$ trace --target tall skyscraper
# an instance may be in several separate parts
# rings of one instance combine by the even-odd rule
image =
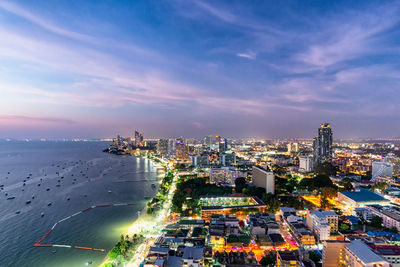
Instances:
[[[188,149],[183,139],[182,138],[178,138],[175,143],[176,149],[176,157],[179,161],[180,160],[184,161],[188,159]]]
[[[318,137],[313,139],[314,156],[314,160],[316,164],[326,162],[331,162],[332,160],[332,140],[333,135],[331,127],[329,123],[323,123],[325,124],[321,124],[320,128],[318,130]]]
[[[162,157],[167,157],[169,153],[169,140],[167,139],[159,139],[157,145],[157,153]]]
[[[212,136],[208,135],[210,136],[206,136],[204,137],[204,141],[203,143],[207,150],[211,150],[210,149],[212,145]]]
[[[227,140],[226,138],[222,138],[220,137],[218,142],[219,152],[221,152],[222,153],[227,151]]]
[[[136,130],[134,136],[135,134],[135,144],[134,142],[135,147],[143,147],[144,145],[144,141],[143,134]]]

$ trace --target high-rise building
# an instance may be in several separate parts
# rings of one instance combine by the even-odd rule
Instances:
[[[300,150],[299,149],[298,143],[288,143],[287,146],[287,152],[290,153],[296,153]]]
[[[299,157],[299,171],[304,172],[311,172],[313,169],[313,161],[311,157],[303,156],[301,157]]]
[[[207,150],[210,150],[212,145],[212,136],[208,135],[210,136],[205,136],[204,139],[203,143]]]
[[[159,139],[157,145],[157,153],[162,157],[167,157],[169,153],[169,140],[167,139]]]
[[[323,123],[325,124],[321,124],[319,129],[318,130],[318,137],[313,140],[314,157],[314,161],[317,163],[330,162],[332,161],[332,140],[333,135],[331,127],[329,123]]]
[[[378,162],[372,162],[372,179],[374,179],[377,177],[393,177],[393,163],[387,162],[382,162],[376,161]]]
[[[188,159],[188,149],[183,139],[182,138],[178,138],[175,143],[176,149],[176,157],[178,160],[185,161]]]
[[[134,142],[135,147],[143,147],[144,145],[144,141],[143,143],[144,137],[143,139],[143,134],[139,133],[141,132],[135,131],[134,135],[135,137],[135,144]]]
[[[275,192],[275,178],[273,172],[265,169],[259,166],[253,166],[252,171],[252,180],[254,185],[258,187],[261,187],[266,189],[266,193],[270,193],[274,194]]]
[[[223,152],[227,151],[227,139],[225,138],[219,138],[217,145],[218,143],[219,152],[223,153]]]
[[[394,155],[396,154],[392,153],[387,153],[389,154],[385,157],[383,159],[384,162],[388,162],[393,164],[393,175],[399,176],[400,174],[400,158]]]
[[[220,165],[224,166],[228,166],[234,164],[236,164],[236,154],[232,152],[233,153],[220,153],[219,156],[220,161]]]

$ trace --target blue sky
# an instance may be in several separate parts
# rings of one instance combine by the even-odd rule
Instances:
[[[0,1],[0,137],[33,138],[109,137],[118,134],[129,135],[138,128],[148,137],[202,136],[210,133],[233,137],[263,137],[268,138],[313,137],[319,124],[326,121],[332,124],[336,137],[398,137],[400,128],[399,110],[400,90],[400,51],[399,2],[385,1],[183,1]]]

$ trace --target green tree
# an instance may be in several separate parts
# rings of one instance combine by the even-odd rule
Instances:
[[[235,188],[236,192],[241,193],[242,193],[242,190],[247,187],[246,179],[242,177],[240,177],[235,180]]]
[[[119,246],[116,245],[108,254],[108,258],[112,260],[116,259],[120,254],[121,256],[121,251],[119,247]]]
[[[347,177],[343,179],[340,183],[340,184],[343,188],[344,191],[349,191],[353,190],[353,186],[352,184],[353,180],[349,178],[347,178]]]
[[[314,263],[318,263],[322,260],[321,259],[320,255],[313,251],[309,251],[309,257]]]
[[[264,256],[260,261],[259,264],[262,266],[267,266],[274,265],[275,263],[275,257],[273,253],[271,251],[269,254]]]
[[[314,173],[318,175],[325,175],[329,176],[332,175],[336,175],[339,171],[338,167],[334,166],[332,163],[328,162],[324,162],[319,164],[314,168]]]
[[[325,187],[321,188],[321,198],[333,198],[337,197],[337,190],[335,188],[329,187]]]
[[[383,183],[377,183],[371,187],[372,192],[373,191],[378,190],[381,192],[383,192],[389,185],[387,183],[381,182]]]
[[[371,226],[378,228],[381,228],[382,226],[383,220],[382,218],[378,216],[374,216],[371,220]]]
[[[264,192],[262,199],[266,205],[266,209],[268,212],[275,213],[278,211],[281,205],[281,203],[278,198],[278,197],[270,193],[266,194]]]

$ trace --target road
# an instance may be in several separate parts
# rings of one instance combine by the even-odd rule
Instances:
[[[146,242],[139,246],[134,257],[126,266],[133,267],[139,266],[142,261],[144,260],[148,253],[150,248],[156,241],[165,225],[169,223],[168,216],[169,216],[172,203],[172,200],[176,187],[178,176],[174,174],[173,182],[169,191],[166,202],[164,204],[162,209],[158,213],[157,217],[151,216],[145,216],[142,220],[138,220],[131,228],[132,229],[142,233],[146,237]]]

